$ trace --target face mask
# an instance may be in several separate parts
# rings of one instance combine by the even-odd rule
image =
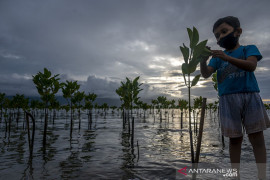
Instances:
[[[238,39],[239,38],[234,36],[234,31],[232,32],[218,41],[217,44],[221,47],[227,49],[225,50],[230,50],[234,48],[237,45]]]

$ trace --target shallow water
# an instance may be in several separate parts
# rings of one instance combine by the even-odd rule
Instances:
[[[186,176],[176,171],[186,167],[191,169],[191,159],[189,135],[187,118],[184,116],[183,130],[180,130],[180,111],[174,109],[173,118],[171,109],[166,115],[162,112],[162,123],[159,114],[147,112],[144,118],[141,110],[140,113],[134,112],[135,122],[134,150],[130,149],[130,142],[127,128],[123,131],[121,114],[116,111],[113,114],[110,109],[107,114],[103,113],[94,112],[91,128],[88,127],[88,121],[86,112],[82,113],[81,118],[81,129],[79,129],[78,117],[74,121],[72,140],[70,141],[69,125],[70,121],[70,117],[66,117],[64,112],[58,112],[54,125],[50,118],[48,128],[46,155],[44,155],[42,149],[43,116],[36,116],[36,127],[35,140],[32,160],[29,160],[29,152],[27,136],[27,132],[23,127],[23,116],[19,121],[18,126],[13,119],[10,136],[6,130],[4,119],[0,122],[0,179],[83,179],[190,179],[190,173]],[[208,110],[205,120],[201,150],[199,168],[216,168],[223,169],[230,168],[228,148],[228,139],[225,137],[225,147],[223,147],[221,140],[221,136],[218,119],[216,114],[211,114]],[[256,166],[252,148],[245,134],[242,146],[241,163],[241,179],[256,179]],[[233,179],[229,177],[225,177],[220,173],[197,174],[197,179]],[[264,132],[268,158],[270,153],[270,133],[268,129]],[[196,144],[196,135],[194,132],[194,144]],[[268,178],[270,173],[269,167],[267,167]],[[267,161],[269,165],[270,160]]]

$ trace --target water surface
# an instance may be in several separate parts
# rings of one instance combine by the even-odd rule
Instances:
[[[12,120],[10,135],[6,130],[4,119],[0,122],[0,179],[83,179],[183,179],[188,179],[192,176],[184,176],[176,171],[185,167],[191,168],[190,160],[191,162],[190,145],[187,119],[184,115],[184,128],[180,130],[180,111],[176,110],[162,113],[162,122],[158,113],[150,113],[147,111],[144,119],[142,110],[134,112],[135,122],[135,127],[134,148],[131,150],[128,128],[123,129],[121,113],[109,111],[105,114],[97,111],[93,113],[93,121],[90,128],[89,126],[86,111],[81,114],[81,127],[79,130],[79,121],[77,115],[74,121],[73,135],[71,141],[69,132],[70,126],[70,116],[66,117],[65,112],[58,112],[54,125],[51,117],[48,124],[47,147],[45,156],[42,150],[43,122],[44,116],[36,116],[36,128],[33,158],[29,161],[29,152],[27,136],[23,117],[20,118],[18,126],[16,120]],[[208,164],[208,168],[230,168],[228,148],[228,139],[225,137],[225,148],[222,144],[218,118],[216,114],[208,111],[205,120],[201,149],[200,162]],[[255,160],[251,146],[245,134],[242,146],[241,163],[241,179],[256,179],[256,169]],[[220,174],[198,174],[197,179],[231,179]],[[268,158],[270,151],[270,133],[268,129],[264,132]],[[196,144],[196,133],[194,133],[194,144]],[[202,168],[207,165],[201,164],[198,168]]]

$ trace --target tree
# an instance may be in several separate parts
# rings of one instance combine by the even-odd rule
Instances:
[[[143,84],[138,82],[138,81],[140,77],[139,76],[134,79],[135,80],[130,80],[130,79],[126,77],[126,82],[121,82],[121,86],[117,89],[116,88],[116,93],[120,96],[120,100],[121,100],[123,104],[122,103],[123,111],[123,116],[124,114],[124,108],[125,108],[131,111],[131,117],[132,115],[132,110],[134,105],[138,105],[139,99],[140,97],[138,96],[140,91],[143,90],[139,87]],[[132,118],[132,129],[131,144],[133,150],[134,130],[134,118]],[[128,120],[129,133],[130,135],[130,121]],[[123,117],[123,127],[124,125],[124,115]]]
[[[78,109],[79,116],[80,118],[80,111],[82,107],[82,101],[84,100],[85,96],[85,95],[84,91],[80,92],[81,91],[78,91],[74,93],[73,104],[75,104],[77,109]]]
[[[59,74],[55,75],[51,75],[53,74],[46,68],[44,68],[43,74],[42,72],[38,72],[34,77],[33,75],[33,81],[36,86],[37,90],[40,95],[44,105],[45,105],[45,120],[44,124],[43,143],[43,151],[45,154],[46,150],[46,140],[47,130],[48,116],[48,112],[49,102],[53,99],[54,99],[56,93],[58,92],[62,85],[59,82],[60,79],[58,78]]]
[[[201,96],[194,99],[194,106],[193,104],[194,108],[195,109],[201,109],[203,101],[203,99]]]
[[[60,108],[60,104],[58,100],[57,102],[57,100],[55,97],[50,100],[50,106],[49,107],[52,111],[53,109],[53,123],[54,125],[54,121],[56,117],[56,109],[58,111]]]
[[[12,103],[13,108],[17,109],[17,115],[16,119],[17,125],[19,120],[20,114],[20,109],[24,109],[24,110],[29,108],[28,103],[29,103],[29,99],[26,99],[22,93],[22,95],[18,94],[17,94],[14,96],[13,97],[11,101],[11,105]]]
[[[2,119],[3,108],[3,105],[5,97],[5,93],[0,93],[0,112],[1,110],[0,115],[0,123]]]
[[[158,109],[160,113],[160,123],[162,120],[162,113],[161,109],[166,108],[166,104],[167,98],[164,96],[159,96],[158,98],[157,96],[158,108]]]
[[[151,100],[151,101],[153,109],[153,114],[155,111],[155,106],[157,108],[158,101],[155,99]]]
[[[145,118],[145,114],[146,110],[150,107],[148,104],[141,101],[140,102],[140,108],[142,108],[144,112],[144,120]]]
[[[187,28],[188,33],[190,41],[190,48],[186,47],[184,43],[183,46],[180,46],[180,50],[182,53],[184,58],[184,62],[182,65],[182,71],[184,79],[185,85],[187,86],[189,99],[188,98],[189,106],[189,132],[190,136],[191,156],[191,160],[193,164],[194,162],[194,157],[193,142],[191,124],[191,112],[190,89],[197,84],[199,80],[201,75],[199,74],[194,77],[192,81],[191,81],[190,77],[192,73],[194,73],[196,69],[199,62],[203,60],[210,55],[211,55],[211,51],[208,49],[206,47],[207,40],[201,41],[199,44],[199,35],[198,31],[194,26],[192,31],[190,28]],[[186,74],[187,76],[187,81],[186,78]]]
[[[70,108],[71,113],[70,126],[70,140],[72,139],[72,135],[73,121],[73,108],[72,110],[73,106],[74,98],[75,93],[77,93],[80,87],[80,85],[76,82],[78,81],[65,81],[67,82],[63,83],[62,92],[63,92],[63,96],[67,101]]]
[[[185,108],[185,110],[188,109],[188,105],[187,107],[188,103],[189,102],[183,99],[179,99],[178,101],[178,105],[181,111],[183,111]]]
[[[35,112],[38,107],[39,109],[39,103],[41,103],[37,100],[31,100],[30,105],[30,109],[31,107],[33,115],[35,118],[35,113],[37,112]]]
[[[106,117],[106,113],[109,108],[108,104],[107,103],[103,103],[100,107],[105,113],[105,117]]]
[[[88,95],[85,95],[85,108],[88,109],[88,118],[89,122],[92,122],[92,110],[94,106],[93,103],[97,97],[97,95],[93,93],[88,93]]]
[[[138,82],[139,78],[139,76],[138,75],[133,81],[126,77],[126,82],[121,82],[121,86],[116,90],[116,93],[120,96],[120,100],[122,101],[124,108],[129,109],[131,110],[131,114],[132,113],[132,109],[135,103],[136,104],[137,104],[140,97],[138,97],[139,92],[141,91],[140,86],[143,84]]]

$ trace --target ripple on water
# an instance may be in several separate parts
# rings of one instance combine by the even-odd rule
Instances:
[[[27,138],[27,132],[23,127],[22,119],[21,118],[17,127],[16,123],[11,126],[11,131],[10,136],[5,131],[5,125],[2,120],[0,127],[0,167],[1,179],[9,178],[10,179],[26,178],[43,179],[90,179],[132,179],[172,179],[179,173],[176,171],[186,166],[191,167],[190,161],[191,157],[188,126],[188,121],[184,118],[184,128],[180,130],[180,112],[175,110],[173,119],[170,114],[171,110],[165,117],[162,113],[162,122],[160,122],[159,114],[147,114],[145,119],[141,116],[135,116],[135,124],[134,147],[132,151],[127,127],[123,131],[121,115],[113,114],[109,113],[101,115],[94,112],[91,126],[89,126],[86,111],[81,114],[81,127],[79,130],[79,121],[77,117],[74,120],[72,139],[70,139],[70,119],[62,112],[56,117],[54,125],[49,119],[46,154],[44,156],[42,147],[43,125],[43,119],[37,118],[34,149],[32,161],[29,161],[29,154]],[[228,138],[225,138],[225,147],[223,147],[221,140],[221,134],[218,119],[210,118],[209,111],[205,120],[203,138],[201,148],[200,162],[205,163],[209,163],[211,167],[229,168],[230,163],[228,149]],[[242,147],[241,168],[242,177],[246,179],[256,179],[256,174],[255,159],[249,142],[247,136],[244,136]],[[270,135],[269,130],[264,132],[267,149],[268,158],[270,151]],[[198,175],[199,180],[205,178],[209,179],[214,178],[210,175]],[[196,149],[197,136],[194,132],[194,149]]]

